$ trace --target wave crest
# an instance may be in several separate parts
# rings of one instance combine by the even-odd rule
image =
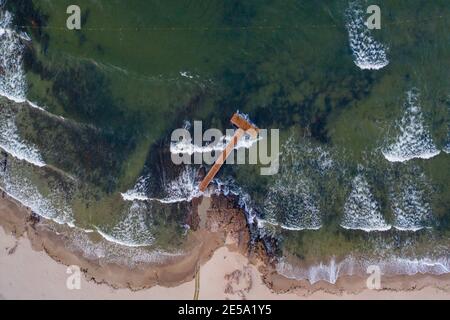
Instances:
[[[344,215],[341,224],[342,227],[346,229],[356,229],[363,230],[367,232],[372,231],[383,231],[388,230],[392,227],[387,224],[381,213],[379,206],[370,189],[368,182],[362,174],[358,174],[353,180],[352,185],[352,189],[344,205]]]
[[[107,240],[125,246],[133,247],[150,246],[154,241],[154,237],[150,229],[152,222],[152,217],[148,209],[146,204],[138,201],[133,201],[131,205],[125,213],[124,219],[108,230],[103,227],[101,228],[97,227],[97,232]]]
[[[298,280],[306,280],[313,284],[319,281],[324,281],[335,284],[339,277],[356,275],[367,276],[367,268],[374,265],[380,267],[382,274],[387,276],[402,275],[430,274],[439,275],[450,273],[450,260],[446,257],[439,257],[435,259],[426,257],[414,258],[399,257],[393,256],[383,259],[357,259],[352,256],[349,256],[338,262],[333,258],[327,263],[322,262],[308,267],[295,266],[282,259],[277,263],[276,268],[278,273],[288,278]]]
[[[0,112],[0,148],[19,160],[23,160],[34,165],[38,167],[42,167],[46,165],[42,158],[41,154],[36,147],[26,142],[19,136],[18,129],[15,123],[14,115],[10,112],[3,108]]]
[[[0,13],[0,86],[0,94],[16,102],[22,102],[26,101],[26,97],[27,85],[25,75],[23,68],[23,46],[20,40],[30,40],[26,34],[14,31],[12,26],[13,16],[7,11],[5,11]]]
[[[399,134],[393,143],[389,145],[382,150],[383,155],[388,161],[395,162],[404,162],[414,158],[429,159],[439,154],[440,152],[436,147],[433,141],[430,133],[425,123],[419,102],[419,94],[417,90],[414,89],[407,92],[407,98],[404,107],[405,111],[403,117],[396,124]]]
[[[59,186],[57,182],[52,182],[47,185],[44,185],[42,189],[48,189],[46,193],[40,191],[33,181],[33,172],[34,168],[24,163],[20,163],[9,160],[8,167],[0,172],[0,185],[8,195],[20,202],[25,206],[30,208],[34,213],[47,219],[53,220],[59,224],[63,224],[74,225],[74,218],[72,209],[67,199],[68,196],[66,188]]]
[[[369,30],[366,26],[364,20],[364,12],[361,6],[355,2],[352,2],[346,11],[347,25],[346,25],[349,37],[349,42],[354,58],[354,63],[361,69],[376,70],[381,69],[388,65],[389,61],[386,53],[387,47],[374,39]]]
[[[424,188],[426,187],[425,178],[423,173],[414,177],[407,175],[401,178],[401,180],[397,186],[391,191],[391,207],[394,214],[394,227],[399,230],[416,231],[429,226],[432,216],[432,211],[430,203],[425,198],[425,192]]]

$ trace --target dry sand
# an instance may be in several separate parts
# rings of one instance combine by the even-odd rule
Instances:
[[[80,289],[69,290],[66,285],[67,279],[71,275],[67,273],[67,267],[53,260],[43,251],[37,252],[32,249],[28,239],[24,237],[19,239],[7,234],[0,227],[0,298],[5,299],[192,299],[194,292],[194,280],[188,282],[173,288],[168,288],[157,286],[147,289],[134,292],[128,289],[114,289],[105,284],[98,284],[87,280],[82,275]],[[278,294],[271,292],[261,279],[261,275],[253,265],[249,265],[248,260],[238,252],[232,252],[226,247],[222,247],[215,252],[213,256],[200,270],[200,299],[241,299],[243,293],[246,299],[450,299],[450,293],[434,288],[428,287],[421,290],[400,292],[396,291],[385,291],[365,290],[357,294],[348,294],[338,295],[318,291],[308,296],[298,295],[294,293]],[[241,276],[239,285],[234,281],[226,280],[225,276],[237,270],[244,271],[245,269],[249,270],[249,277]],[[224,293],[230,283],[234,293]],[[251,279],[251,287],[248,286],[248,279]]]

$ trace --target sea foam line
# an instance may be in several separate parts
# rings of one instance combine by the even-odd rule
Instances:
[[[348,256],[338,263],[334,257],[327,263],[321,262],[308,267],[295,266],[287,262],[285,259],[281,258],[276,265],[276,269],[278,273],[290,279],[301,280],[306,280],[313,284],[320,281],[324,281],[335,284],[340,277],[357,275],[366,276],[367,268],[372,265],[379,266],[383,275],[387,276],[404,275],[428,274],[439,275],[450,273],[450,261],[447,256],[434,259],[425,257],[419,258],[409,258],[392,256],[382,260],[376,259],[357,259],[352,256]]]
[[[15,179],[7,174],[3,173],[2,176],[4,185],[1,189],[11,198],[20,203],[24,206],[30,208],[32,212],[42,217],[50,220],[62,225],[65,224],[71,227],[74,227],[74,220],[71,208],[66,204],[59,204],[63,207],[61,209],[56,208],[52,200],[43,196],[29,180],[25,178],[20,178],[20,180]]]
[[[278,227],[285,230],[292,231],[314,230],[318,230],[321,229],[322,225],[320,224],[316,226],[300,227],[302,226],[296,227],[295,227],[287,225],[273,221],[271,221],[264,219],[256,217],[256,221],[259,228],[262,228],[267,225]]]
[[[13,29],[13,17],[11,13],[7,11],[2,11],[0,14],[0,66],[4,73],[0,75],[0,95],[16,103],[26,103],[30,106],[46,113],[50,115],[55,116],[33,102],[27,99],[27,85],[25,73],[23,66],[23,54],[24,46],[21,41],[29,42],[33,39],[24,32],[18,32]],[[56,116],[58,117],[64,120],[63,116]]]
[[[4,11],[0,13],[0,66],[3,72],[0,77],[0,94],[16,102],[23,102],[26,98],[26,92],[27,88],[24,69],[23,71],[23,53],[22,36],[12,29],[13,16],[8,11]]]
[[[43,167],[47,164],[43,160],[41,155],[39,151],[35,146],[28,144],[23,141],[19,135],[17,127],[14,120],[13,115],[7,114],[8,113],[4,111],[0,113],[0,148],[6,152],[10,154],[15,158],[25,161],[38,167]]]
[[[432,217],[432,209],[430,204],[425,199],[426,192],[417,183],[421,181],[414,181],[414,179],[419,179],[423,181],[425,178],[423,174],[420,174],[416,177],[403,177],[401,181],[399,181],[400,186],[394,190],[391,191],[391,207],[394,214],[394,228],[401,231],[418,231],[425,228],[430,228],[430,224]]]
[[[98,260],[99,258],[102,262],[119,264],[133,267],[147,263],[163,263],[169,259],[177,258],[184,255],[186,253],[180,251],[172,252],[163,251],[158,249],[150,250],[144,247],[131,246],[117,243],[112,239],[109,240],[102,236],[102,241],[92,241],[89,237],[86,231],[78,229],[73,229],[68,232],[67,246],[70,250],[81,251],[83,256],[89,259]]]
[[[23,67],[23,45],[20,40],[30,41],[31,39],[24,33],[19,33],[12,29],[13,16],[7,10],[0,12],[0,68],[3,72],[0,76],[0,94],[8,99],[17,103],[27,102],[26,97],[27,86]],[[12,118],[2,120],[2,131],[0,134],[0,146],[2,149],[18,159],[26,161],[39,167],[46,166],[37,149],[33,146],[26,145],[24,141],[19,137],[17,128]],[[33,103],[29,104],[36,107]]]
[[[284,170],[265,197],[264,206],[265,219],[258,221],[263,224],[277,225],[286,230],[317,230],[322,227],[321,214],[318,202],[313,190],[312,181],[303,177],[299,177],[298,173]]]
[[[151,245],[153,241],[153,238],[150,238],[151,241],[148,243],[135,243],[122,240],[107,233],[102,231],[99,227],[95,227],[95,231],[103,237],[106,241],[127,247],[135,247],[133,248],[141,247],[145,247]]]

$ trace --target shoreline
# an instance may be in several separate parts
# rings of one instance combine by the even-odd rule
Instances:
[[[84,274],[83,285],[88,287],[94,299],[103,297],[116,298],[143,298],[162,299],[166,293],[168,299],[192,299],[195,273],[199,265],[202,281],[208,280],[206,285],[202,284],[200,299],[315,299],[404,298],[427,298],[450,299],[450,274],[438,276],[423,274],[417,274],[413,276],[395,276],[383,278],[381,290],[369,290],[366,286],[366,278],[355,276],[342,276],[333,284],[323,281],[312,284],[305,280],[289,279],[277,273],[260,247],[249,255],[247,246],[249,237],[245,219],[239,209],[229,207],[228,200],[218,197],[212,201],[219,202],[210,207],[211,198],[195,199],[193,205],[192,223],[196,229],[188,237],[185,254],[156,263],[146,263],[132,267],[106,262],[101,259],[87,259],[82,253],[69,250],[63,237],[52,230],[47,220],[33,218],[29,209],[7,196],[0,199],[0,244],[3,249],[0,258],[2,274],[16,273],[15,269],[31,267],[17,265],[14,259],[26,259],[17,253],[22,252],[32,264],[34,268],[36,258],[43,265],[58,269],[59,278],[68,278],[66,265],[79,265]],[[8,291],[4,283],[4,279],[0,279],[0,298],[4,297],[8,298]],[[70,299],[72,292],[59,283],[63,296]],[[12,291],[11,297],[25,298],[28,293]],[[22,281],[18,280],[17,291]],[[15,276],[22,277],[26,272]],[[119,294],[110,295],[111,291]],[[14,288],[15,283],[9,283]]]
[[[226,213],[230,210],[209,209],[210,201],[209,197],[203,202],[199,199],[193,199],[193,213],[189,213],[190,225],[196,225],[195,231],[189,233],[180,253],[174,253],[155,250],[143,247],[128,247],[109,241],[94,232],[87,233],[67,225],[62,225],[34,214],[31,210],[0,189],[0,229],[18,239],[27,238],[33,250],[45,253],[54,260],[64,265],[78,265],[82,269],[86,276],[97,283],[104,283],[114,288],[127,288],[133,291],[144,289],[159,285],[166,287],[175,287],[194,279],[195,273],[199,265],[205,264],[212,256],[217,249],[226,246],[233,251],[237,251],[245,255],[249,238],[245,222],[245,218],[235,219],[236,210],[230,215]],[[221,217],[222,221],[215,219],[207,219],[207,221],[199,221],[200,216],[206,217],[208,211],[214,211],[209,215]],[[79,240],[81,234],[89,252],[84,252],[80,244],[74,242]],[[108,253],[115,255],[126,254],[119,259],[109,259]],[[199,215],[198,210],[204,212]],[[137,257],[136,261],[132,260]]]

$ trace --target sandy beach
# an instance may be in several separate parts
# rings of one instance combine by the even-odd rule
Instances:
[[[202,254],[197,251],[200,264],[197,287],[199,299],[450,299],[450,279],[446,276],[436,277],[432,276],[398,277],[389,280],[389,284],[383,283],[383,290],[362,289],[366,279],[346,278],[339,279],[337,286],[321,282],[313,286],[287,279],[269,272],[263,262],[253,258],[248,259],[239,248],[238,233],[228,233],[223,243],[218,242],[209,248]],[[54,253],[49,252],[45,245],[41,249],[32,247],[34,240],[29,238],[30,233],[20,229],[17,224],[13,227],[5,221],[9,211],[13,210],[15,214],[19,213],[26,214],[26,209],[7,199],[2,199],[0,203],[0,215],[4,229],[0,227],[0,299],[193,299],[196,289],[196,281],[188,258],[174,264],[187,268],[183,281],[177,274],[177,284],[152,285],[141,290],[131,290],[127,288],[114,288],[97,277],[101,272],[107,273],[112,271],[106,266],[98,267],[97,272],[93,272],[90,266],[86,269],[85,261],[79,260],[82,269],[87,274],[81,274],[79,286],[70,285],[74,275],[67,266],[73,260],[65,261],[61,254],[56,259],[65,263],[55,261]],[[199,210],[207,210],[208,201],[200,205]],[[348,290],[337,289],[347,286]],[[211,251],[211,256],[205,253]],[[206,225],[212,222],[207,220]]]
[[[28,239],[24,237],[17,239],[10,235],[6,235],[3,229],[0,229],[0,299],[7,299],[193,299],[195,284],[194,280],[185,283],[173,288],[169,288],[158,286],[134,292],[128,289],[115,289],[105,284],[98,284],[83,277],[82,275],[80,289],[68,289],[66,283],[69,276],[66,266],[53,260],[44,252],[38,252],[33,250]],[[277,294],[268,289],[261,280],[261,275],[254,266],[250,265],[245,257],[238,253],[232,252],[227,247],[221,247],[205,265],[201,267],[199,299],[240,299],[244,297],[248,299],[450,299],[450,293],[432,287],[404,292],[367,290],[357,294],[343,294],[339,295],[318,291],[308,296],[293,293],[285,294]],[[243,281],[239,285],[232,281],[226,280],[225,276],[237,270],[242,271],[246,269],[250,270],[251,287],[247,293],[248,282]],[[224,293],[230,282],[235,291],[234,293]]]
[[[172,1],[144,0],[116,1],[0,0],[0,300],[92,299],[217,300],[271,300],[450,299],[450,55],[449,44],[450,1],[365,1],[361,0],[307,1]],[[296,304],[296,314],[305,315]]]

